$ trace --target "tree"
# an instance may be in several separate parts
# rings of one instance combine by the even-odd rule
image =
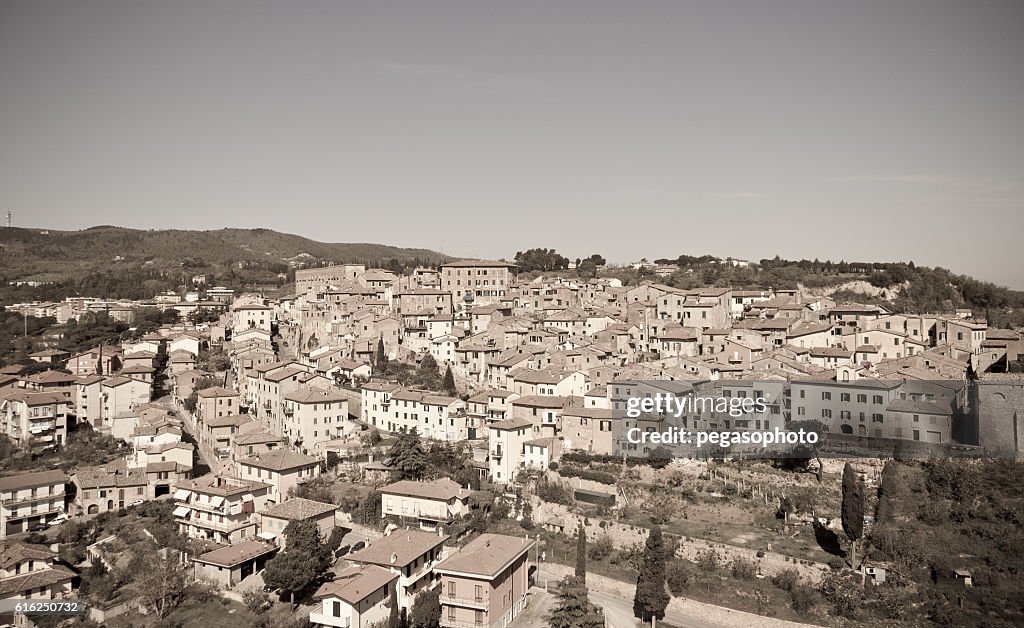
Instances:
[[[587,556],[586,552],[587,546],[586,531],[581,521],[578,528],[576,554],[575,577],[585,584],[586,580],[586,562]]]
[[[321,475],[307,481],[295,485],[288,490],[288,498],[297,497],[325,503],[335,504],[335,499],[330,481],[325,476]]]
[[[791,470],[808,471],[811,459],[817,460],[818,466],[816,476],[819,484],[822,480],[822,473],[823,467],[819,454],[821,446],[828,432],[827,426],[819,420],[810,420],[794,421],[789,423],[786,429],[790,432],[796,432],[803,430],[805,434],[815,433],[817,438],[814,444],[797,444],[789,451],[787,455],[781,456],[775,460],[776,464],[782,468]]]
[[[440,591],[440,586],[420,592],[415,598],[410,618],[410,622],[411,628],[439,628],[441,618]]]
[[[442,386],[444,391],[451,396],[456,396],[458,392],[456,386],[453,373],[450,365],[448,365],[444,377]]]
[[[634,615],[646,623],[653,618],[664,619],[665,611],[671,597],[666,588],[666,564],[668,553],[660,527],[654,525],[645,544],[642,562],[639,571],[634,600]]]
[[[313,558],[316,562],[316,571],[318,575],[324,572],[330,567],[332,557],[331,548],[322,541],[318,524],[310,519],[297,519],[289,522],[283,532],[286,539],[286,552],[296,552]]]
[[[192,585],[185,568],[170,551],[160,555],[154,546],[151,552],[141,552],[132,560],[130,570],[135,576],[128,586],[133,596],[140,604],[154,612],[158,619],[162,619],[187,598]],[[141,558],[143,554],[147,555],[145,559]]]
[[[419,438],[417,430],[414,426],[411,430],[401,432],[389,451],[390,463],[393,468],[397,470],[402,479],[415,479],[422,478],[426,470],[426,456]]]
[[[243,593],[243,602],[248,610],[254,615],[260,615],[266,612],[272,606],[272,601],[269,595],[263,591],[254,589]]]
[[[397,583],[389,588],[391,598],[390,601],[390,610],[387,622],[387,628],[403,628],[402,616],[401,615],[397,599],[397,590],[396,592]]]
[[[264,574],[264,580],[267,585],[288,593],[291,600],[295,594],[304,590],[313,583],[317,576],[318,561],[315,557],[299,552],[287,550],[268,561]]]
[[[374,366],[378,373],[386,373],[388,360],[385,350],[384,342],[382,337],[379,337],[375,354]]]
[[[553,608],[547,618],[549,628],[603,628],[604,620],[597,608],[588,601],[586,585],[578,578],[571,576],[567,576],[560,583],[557,595],[559,601],[557,606]]]
[[[856,545],[863,533],[864,507],[864,485],[849,463],[845,463],[842,479],[842,494],[841,517],[842,528],[851,542],[851,566],[856,568]]]

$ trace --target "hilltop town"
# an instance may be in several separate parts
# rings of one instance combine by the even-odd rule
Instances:
[[[661,281],[679,268],[666,261],[611,273],[598,256],[553,271],[521,273],[515,262],[465,259],[406,269],[350,264],[299,265],[281,289],[250,292],[197,274],[144,300],[94,295],[5,305],[6,326],[13,330],[0,375],[0,601],[79,601],[85,610],[64,619],[65,625],[376,626],[632,626],[638,621],[671,626],[944,625],[986,617],[991,625],[1013,625],[1023,619],[1016,551],[1024,549],[1020,526],[1024,340],[1020,329],[991,326],[988,313],[964,308],[915,313],[886,303],[885,294],[854,302],[849,293],[793,288],[676,287]],[[815,448],[765,456],[756,450],[660,445],[635,437],[678,429],[737,433],[797,429],[821,436]],[[764,400],[757,412],[686,411],[670,415],[627,415],[630,399],[699,396]],[[59,619],[2,608],[0,621],[55,625]],[[745,269],[751,262],[727,258],[716,264]]]

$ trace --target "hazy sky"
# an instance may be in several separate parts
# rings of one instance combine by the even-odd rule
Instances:
[[[613,261],[707,253],[753,259],[774,256],[875,261],[914,260],[1024,289],[1024,2],[966,0],[622,2],[239,2],[3,0],[0,4],[0,210],[11,208],[16,225],[74,229],[103,223],[145,228],[267,227],[327,241],[366,241],[438,249],[453,255],[501,257],[535,246],[554,247],[571,258],[600,252]]]

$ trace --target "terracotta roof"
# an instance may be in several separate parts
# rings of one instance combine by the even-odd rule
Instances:
[[[434,567],[435,573],[459,573],[475,575],[493,579],[509,565],[532,548],[535,542],[525,537],[519,537],[486,533],[478,537],[466,545],[461,550]]]
[[[396,530],[391,534],[375,541],[361,550],[350,554],[347,558],[354,562],[373,564],[388,567],[393,565],[397,568],[403,568],[421,556],[442,545],[450,537],[420,530]]]
[[[316,591],[314,598],[320,599],[328,597],[337,597],[355,606],[368,596],[391,584],[399,575],[388,569],[374,565],[353,566],[336,575],[332,581],[325,583]]]
[[[401,495],[447,501],[460,496],[468,497],[469,492],[448,477],[430,481],[420,481],[404,480],[390,484],[381,488],[379,492],[388,494]]]
[[[312,388],[296,391],[285,395],[284,399],[293,402],[306,404],[313,403],[319,403],[338,402],[347,400],[347,397],[341,393],[336,391],[328,391]]]
[[[275,552],[278,548],[274,545],[256,541],[243,541],[243,542],[214,550],[201,555],[192,559],[193,561],[227,567],[233,567],[267,554]]]
[[[12,490],[36,487],[59,483],[65,483],[68,479],[65,473],[61,471],[51,470],[45,471],[35,472],[0,478],[0,490]]]
[[[239,463],[275,471],[281,471],[318,464],[320,459],[283,448],[243,458]]]
[[[294,520],[298,520],[318,517],[329,512],[333,512],[338,508],[333,504],[326,503],[297,497],[288,499],[281,503],[271,507],[261,513],[264,515],[283,519]]]

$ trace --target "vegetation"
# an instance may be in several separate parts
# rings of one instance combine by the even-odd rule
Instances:
[[[409,619],[410,628],[439,628],[441,617],[440,592],[440,587],[435,587],[421,592],[414,599],[412,610]]]
[[[844,467],[842,479],[842,490],[841,523],[844,531],[851,543],[851,566],[856,568],[856,548],[857,542],[863,534],[864,512],[864,488],[863,483],[854,471],[851,465],[847,462]]]
[[[581,522],[578,528],[577,537],[575,576],[580,582],[585,584],[586,580],[586,569],[587,547],[586,529]]]
[[[546,619],[550,628],[603,628],[605,622],[597,607],[589,602],[587,588],[585,582],[578,577],[567,576],[560,582],[557,594],[558,602]]]
[[[264,574],[266,584],[287,593],[293,600],[295,595],[306,590],[330,567],[332,555],[330,547],[322,542],[318,525],[311,520],[293,520],[285,527],[284,534],[287,540],[286,549],[268,562]]]
[[[663,619],[670,597],[666,588],[666,562],[672,551],[668,548],[661,531],[661,527],[656,526],[651,529],[646,542],[637,582],[634,600],[634,615],[645,622],[649,622],[652,618]]]
[[[0,236],[0,244],[5,251],[4,262],[0,267],[0,301],[62,300],[65,296],[86,295],[136,299],[151,298],[158,292],[186,287],[195,288],[192,277],[205,274],[206,285],[222,285],[237,289],[255,285],[281,285],[294,279],[294,264],[361,263],[398,272],[447,260],[442,254],[422,249],[405,249],[374,244],[330,244],[265,229],[224,229],[213,231],[137,230],[108,226],[99,226],[79,231],[42,231],[19,228],[4,229]],[[11,281],[29,279],[50,282],[37,287],[8,285]]]

